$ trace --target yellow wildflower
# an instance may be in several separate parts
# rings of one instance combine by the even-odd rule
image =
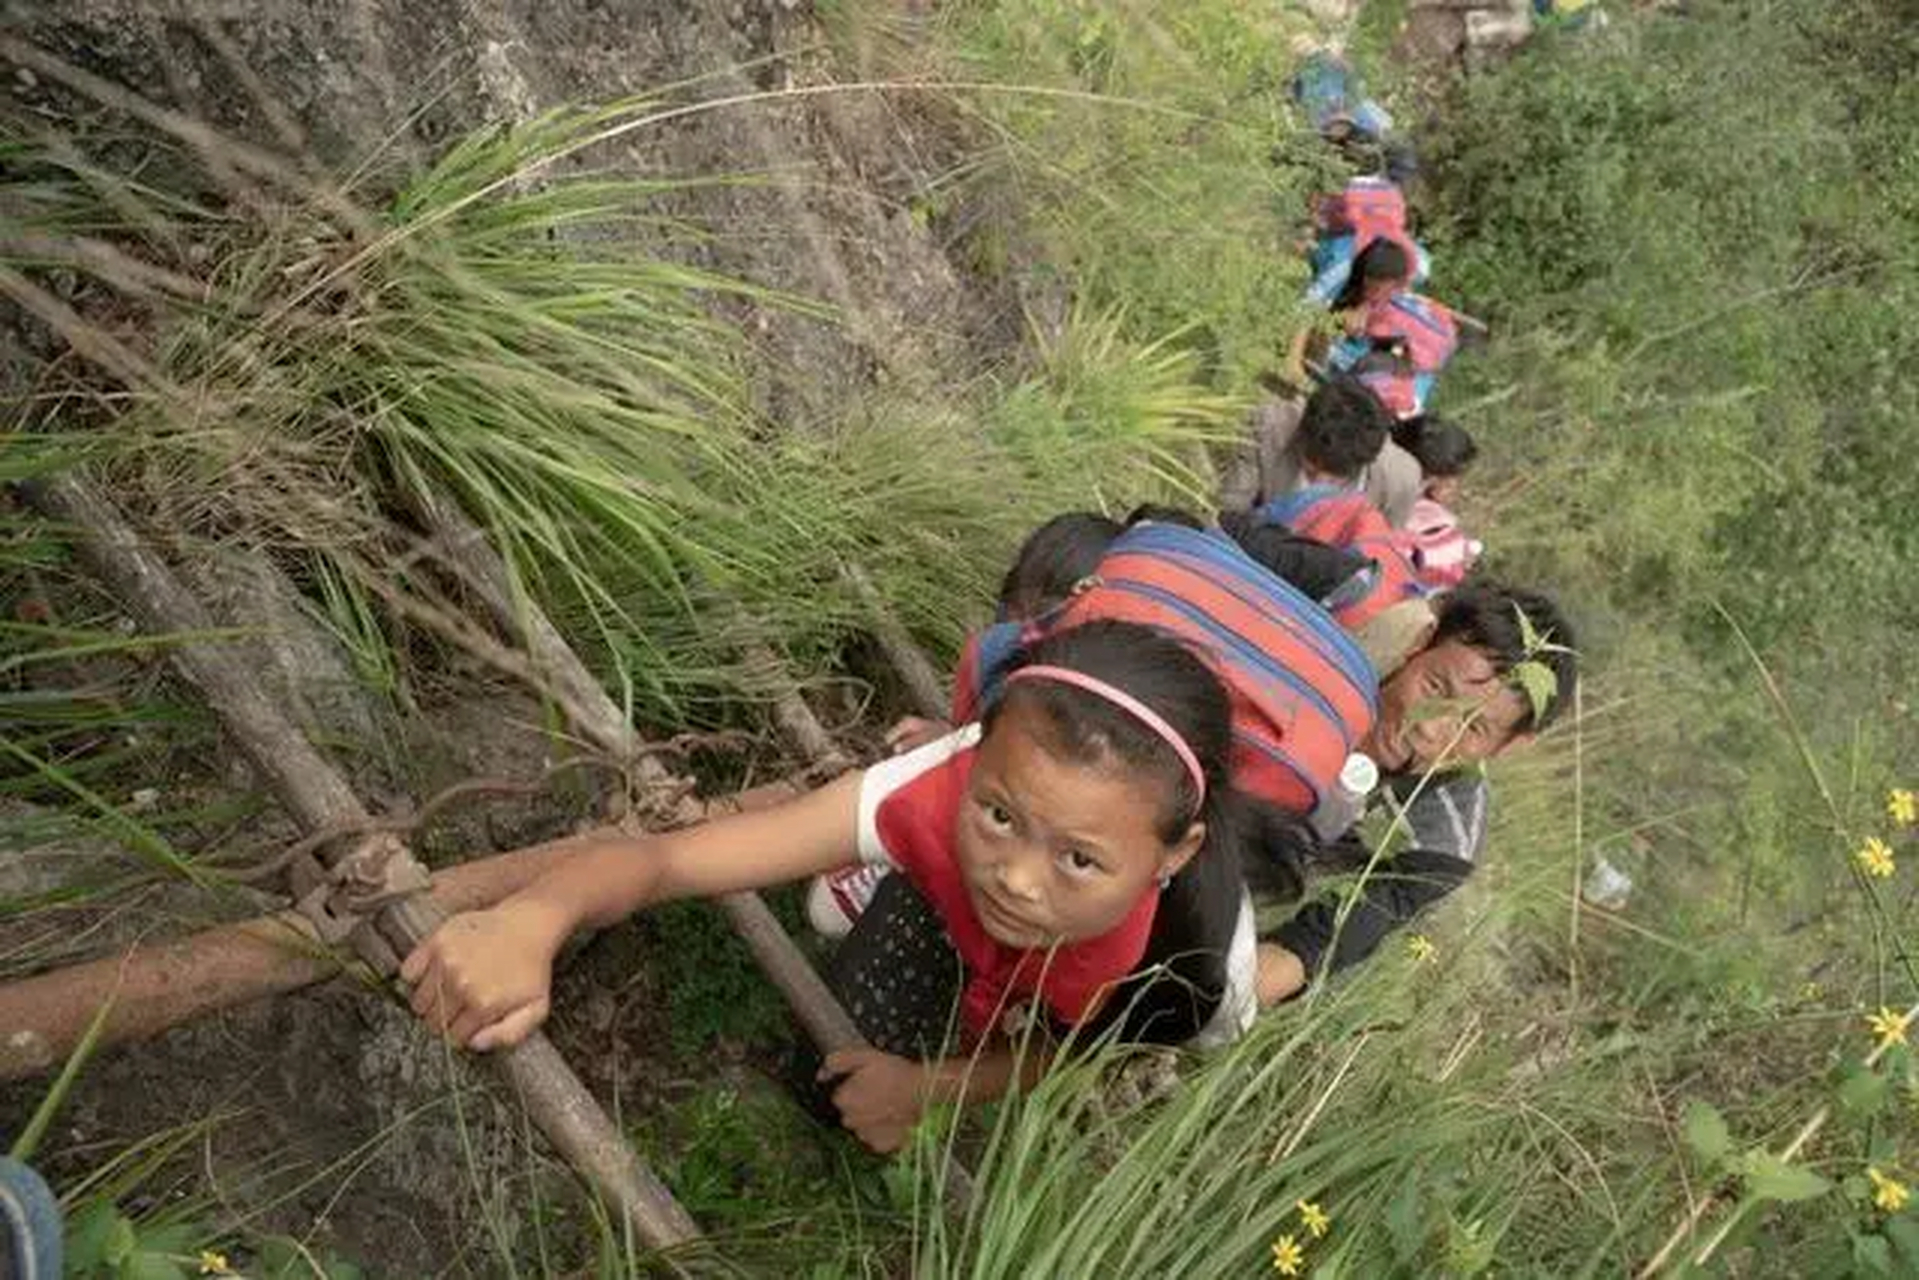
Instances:
[[[1909,827],[1919,824],[1919,795],[1910,789],[1896,788],[1889,791],[1886,802],[1886,810],[1889,818],[1896,826]]]
[[[1315,1202],[1300,1200],[1297,1204],[1297,1209],[1303,1224],[1315,1239],[1323,1237],[1329,1229],[1330,1219],[1321,1206]]]
[[[1867,1172],[1873,1188],[1873,1203],[1888,1214],[1898,1213],[1910,1199],[1910,1191],[1903,1183],[1870,1166]]]
[[[1896,868],[1893,852],[1886,842],[1877,837],[1868,837],[1855,854],[1855,859],[1863,873],[1871,877],[1884,879],[1892,876]]]
[[[1868,1017],[1868,1024],[1872,1033],[1884,1047],[1905,1042],[1909,1023],[1909,1016],[1898,1013],[1891,1008],[1882,1006],[1878,1011]]]
[[[1414,934],[1408,939],[1407,948],[1410,955],[1415,962],[1426,962],[1431,960],[1437,955],[1437,948],[1425,934]]]
[[[1292,1234],[1284,1234],[1272,1243],[1273,1268],[1280,1275],[1290,1277],[1300,1276],[1305,1254]]]
[[[1821,984],[1816,981],[1807,981],[1799,988],[1798,997],[1802,1002],[1812,1002],[1820,999],[1824,993]]]
[[[199,1254],[199,1275],[228,1276],[234,1274],[231,1270],[229,1261],[224,1254],[210,1250],[204,1250]]]

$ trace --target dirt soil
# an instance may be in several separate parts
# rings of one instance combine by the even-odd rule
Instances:
[[[374,157],[389,170],[419,163],[462,131],[567,103],[609,99],[694,82],[708,99],[830,84],[841,73],[808,6],[783,0],[638,3],[592,0],[264,0],[155,4],[147,0],[75,0],[53,8],[0,2],[4,25],[88,70],[266,146],[299,145],[335,169]],[[135,1141],[205,1116],[227,1116],[186,1149],[173,1191],[212,1197],[250,1227],[293,1234],[360,1262],[371,1275],[494,1273],[484,1240],[489,1208],[523,1207],[530,1184],[565,1186],[510,1110],[391,1004],[344,981],[261,1006],[236,1010],[94,1060],[46,1148],[55,1178],[79,1174]],[[812,425],[876,386],[964,379],[1018,333],[1019,299],[1007,284],[969,279],[911,212],[910,198],[959,158],[952,123],[914,97],[824,93],[701,112],[632,142],[612,161],[656,174],[760,174],[761,181],[693,190],[685,208],[716,231],[713,263],[836,307],[837,323],[772,312],[740,317],[762,347],[764,405],[778,421]],[[771,1059],[749,1036],[718,1029],[692,1067],[672,1048],[661,962],[685,933],[638,925],[597,940],[563,976],[553,1033],[588,1083],[635,1125],[710,1078],[763,1069]],[[321,737],[395,736],[350,762],[358,786],[375,802],[417,800],[448,780],[486,773],[525,777],[552,755],[535,708],[503,691],[471,688],[402,726],[388,707],[358,705],[339,690],[340,656],[286,619],[272,623],[260,663],[318,676],[293,688]],[[428,845],[443,857],[490,852],[554,835],[591,816],[594,796],[575,793],[556,802],[507,801],[466,816]],[[152,931],[196,927],[255,904],[66,916],[97,953]],[[0,98],[15,121],[56,123],[92,109],[28,70],[0,66]],[[173,794],[252,796],[244,769],[217,752],[174,764],[155,784]],[[267,805],[221,856],[265,855],[291,832]],[[0,1086],[0,1134],[16,1129],[42,1094],[45,1080]],[[21,940],[0,921],[0,954]]]

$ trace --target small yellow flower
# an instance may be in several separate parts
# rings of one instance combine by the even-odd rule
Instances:
[[[1872,1033],[1884,1047],[1905,1042],[1910,1018],[1884,1006],[1868,1017],[1868,1024]]]
[[[1799,988],[1798,997],[1802,1002],[1810,1002],[1819,1000],[1824,994],[1821,984],[1815,981],[1807,981]]]
[[[229,1276],[233,1274],[228,1259],[224,1254],[210,1250],[205,1250],[200,1253],[198,1263],[199,1274],[214,1276]]]
[[[1315,1239],[1324,1237],[1330,1227],[1330,1218],[1316,1202],[1301,1200],[1296,1203],[1301,1222]]]
[[[1284,1234],[1272,1243],[1273,1268],[1280,1275],[1290,1277],[1300,1276],[1305,1254],[1292,1234]]]
[[[1904,1184],[1870,1166],[1867,1172],[1873,1188],[1873,1203],[1888,1214],[1898,1213],[1910,1199],[1910,1191]]]
[[[1886,810],[1889,818],[1896,826],[1909,827],[1919,824],[1919,795],[1910,789],[1896,788],[1889,791],[1886,802]]]
[[[1884,879],[1892,876],[1897,868],[1892,849],[1879,837],[1868,837],[1854,855],[1857,863],[1864,874],[1871,877]]]
[[[1425,934],[1414,934],[1408,939],[1407,948],[1410,955],[1415,962],[1429,962],[1437,955],[1437,948]]]

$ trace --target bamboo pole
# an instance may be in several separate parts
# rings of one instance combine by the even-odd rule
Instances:
[[[509,572],[480,531],[450,502],[442,498],[421,504],[446,563],[481,597],[501,627],[518,636],[532,655],[534,665],[566,693],[561,709],[578,719],[574,729],[617,758],[631,759],[637,740],[628,721],[537,606],[515,591]],[[757,894],[745,891],[721,896],[720,905],[768,978],[776,985],[822,1055],[867,1044],[856,1025]],[[817,766],[844,765],[844,755],[790,684],[775,697],[774,716],[783,733]],[[949,1155],[942,1183],[948,1205],[963,1212],[972,1192],[971,1175]],[[648,755],[633,761],[641,781],[666,781],[663,767]],[[750,661],[777,673],[778,659],[762,646],[753,646],[746,655]],[[922,692],[931,689],[930,715],[942,714],[936,676],[918,681]],[[895,623],[896,642],[911,648]],[[903,672],[910,688],[917,682]]]
[[[187,637],[169,649],[170,658],[221,717],[222,724],[293,816],[311,832],[366,822],[369,816],[342,777],[264,695],[255,681],[205,637],[215,629],[211,618],[107,499],[71,473],[24,486],[30,501],[48,515],[74,526],[80,551],[95,573],[150,632]],[[698,1229],[656,1176],[633,1153],[599,1105],[542,1035],[537,1035],[488,1059],[519,1094],[536,1124],[561,1154],[630,1221],[639,1238],[662,1249],[698,1238]],[[429,898],[415,894],[382,908],[373,923],[388,947],[402,956],[430,935],[446,917]],[[374,947],[373,963],[385,948]]]
[[[943,681],[937,670],[916,645],[865,572],[857,566],[849,566],[844,573],[869,612],[875,639],[921,715],[937,719],[946,716],[948,704]]]
[[[539,607],[517,590],[508,569],[483,534],[449,499],[437,496],[420,504],[445,564],[478,596],[498,626],[521,641],[534,667],[577,732],[617,760],[628,761],[641,785],[664,786],[672,779],[654,756],[638,754],[640,740],[626,717]],[[718,904],[769,980],[777,987],[809,1035],[825,1053],[863,1043],[853,1023],[758,894],[748,891],[722,895]],[[803,749],[816,763],[839,755],[815,720]],[[755,654],[755,661],[772,662],[771,655]]]
[[[283,911],[161,942],[141,943],[123,952],[0,985],[0,1082],[32,1076],[56,1067],[81,1041],[97,1008],[115,999],[98,1041],[103,1047],[147,1039],[183,1022],[328,980],[343,972],[347,960],[321,940],[305,915]],[[434,905],[448,915],[491,907],[546,874],[588,843],[618,833],[604,829],[465,862],[435,873],[428,893]],[[796,782],[775,782],[702,805],[701,818],[767,807],[799,794]]]

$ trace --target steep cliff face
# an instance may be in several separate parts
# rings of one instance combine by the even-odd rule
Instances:
[[[964,276],[910,208],[913,195],[954,163],[960,141],[938,109],[910,95],[831,90],[840,69],[810,11],[775,0],[680,2],[568,0],[268,0],[247,4],[80,0],[0,6],[0,31],[158,106],[352,183],[365,206],[378,209],[384,191],[470,131],[558,108],[635,96],[659,97],[665,118],[578,162],[665,177],[740,179],[693,184],[665,199],[665,212],[712,232],[706,239],[675,239],[673,251],[823,305],[811,312],[730,302],[728,314],[760,347],[757,393],[774,428],[803,429],[830,422],[878,382],[965,379],[979,351],[1003,337],[1008,311],[986,286]],[[520,1142],[518,1121],[470,1091],[474,1077],[399,1011],[338,985],[201,1022],[91,1063],[63,1116],[59,1150],[116,1149],[191,1117],[245,1113],[247,1122],[215,1125],[204,1154],[218,1193],[236,1205],[269,1205],[257,1225],[315,1238],[382,1275],[439,1272],[479,1235],[482,1213],[512,1219],[519,1211],[505,1190],[547,1170]],[[660,1106],[659,1022],[611,1027],[609,992],[653,980],[628,945],[612,971],[573,977],[574,1010],[552,1028],[594,1088],[621,1097],[630,1119]],[[86,94],[0,54],[0,134],[111,136],[115,159],[152,175],[164,152],[129,124],[136,102]],[[502,733],[501,720],[541,721],[537,707],[504,710],[494,694],[429,711],[428,751],[456,743],[476,753],[459,767],[480,773],[538,773],[546,740]],[[23,390],[60,343],[0,305],[0,391]],[[31,1110],[45,1082],[0,1089],[0,1131]],[[282,1199],[273,1175],[296,1166],[337,1171]],[[734,1087],[752,1073],[736,1061],[714,1063],[714,1088]],[[175,912],[167,901],[168,927],[201,922],[190,901]],[[560,815],[550,809],[524,815],[532,830]],[[308,678],[328,664],[293,657]],[[85,1165],[51,1170],[70,1179]]]
[[[374,192],[472,129],[553,109],[638,96],[661,98],[665,118],[583,161],[664,176],[746,179],[689,188],[670,210],[718,233],[698,251],[712,264],[825,304],[836,313],[826,321],[770,312],[744,318],[787,374],[764,388],[774,418],[807,418],[861,390],[874,374],[925,382],[993,326],[995,307],[970,293],[941,247],[909,213],[910,199],[958,158],[951,128],[917,96],[837,87],[842,73],[809,9],[780,0],[553,0],[271,0],[258,4],[152,4],[134,0],[83,0],[58,7],[18,4],[5,11],[9,28],[58,57],[237,138],[299,155]],[[21,67],[6,82],[0,110],[26,128],[111,122],[114,114]]]

